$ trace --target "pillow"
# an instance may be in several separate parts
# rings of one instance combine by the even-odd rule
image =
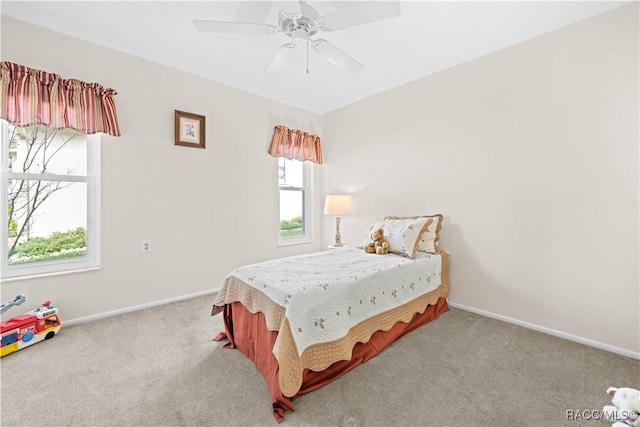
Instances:
[[[413,217],[401,217],[389,216],[385,217],[385,220],[394,219],[406,219],[425,218],[429,218],[434,221],[422,235],[419,244],[419,251],[430,253],[437,253],[438,251],[439,232],[440,232],[443,220],[443,215],[439,214],[428,215]]]
[[[419,248],[420,238],[426,230],[429,225],[433,222],[433,218],[421,217],[415,218],[405,218],[399,219],[389,218],[375,223],[369,232],[367,237],[362,245],[364,247],[369,243],[371,234],[375,229],[382,228],[385,236],[389,243],[389,251],[396,254],[414,258]]]

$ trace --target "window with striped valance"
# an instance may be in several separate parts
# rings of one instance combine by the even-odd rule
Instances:
[[[121,136],[113,97],[118,92],[97,83],[88,83],[73,79],[64,79],[57,74],[31,68],[3,60],[0,64],[0,117],[14,125],[23,127],[41,123],[52,129],[73,129],[85,134],[105,133],[114,136]]]
[[[271,143],[267,153],[274,157],[282,157],[293,160],[308,161],[319,164],[323,164],[321,140],[319,136],[300,130],[294,129],[290,129],[282,125],[275,126],[275,128]]]

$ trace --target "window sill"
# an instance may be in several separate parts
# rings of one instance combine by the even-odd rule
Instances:
[[[3,278],[0,279],[0,284],[10,282],[24,280],[40,279],[45,278],[72,274],[88,272],[93,271],[97,271],[102,268],[98,266],[96,267],[91,267],[55,272],[44,273],[28,275],[11,277]]]
[[[279,247],[283,247],[297,245],[305,244],[309,244],[313,243],[313,240],[296,240],[292,241],[284,241],[286,242],[279,241],[277,246]]]

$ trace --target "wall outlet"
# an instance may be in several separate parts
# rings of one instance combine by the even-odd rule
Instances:
[[[143,253],[147,253],[151,252],[151,241],[149,240],[143,240],[141,246],[141,250]]]

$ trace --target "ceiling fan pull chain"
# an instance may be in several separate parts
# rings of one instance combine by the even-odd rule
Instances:
[[[306,42],[307,47],[306,52],[306,73],[309,74],[309,39],[307,38],[306,40],[307,44]]]

